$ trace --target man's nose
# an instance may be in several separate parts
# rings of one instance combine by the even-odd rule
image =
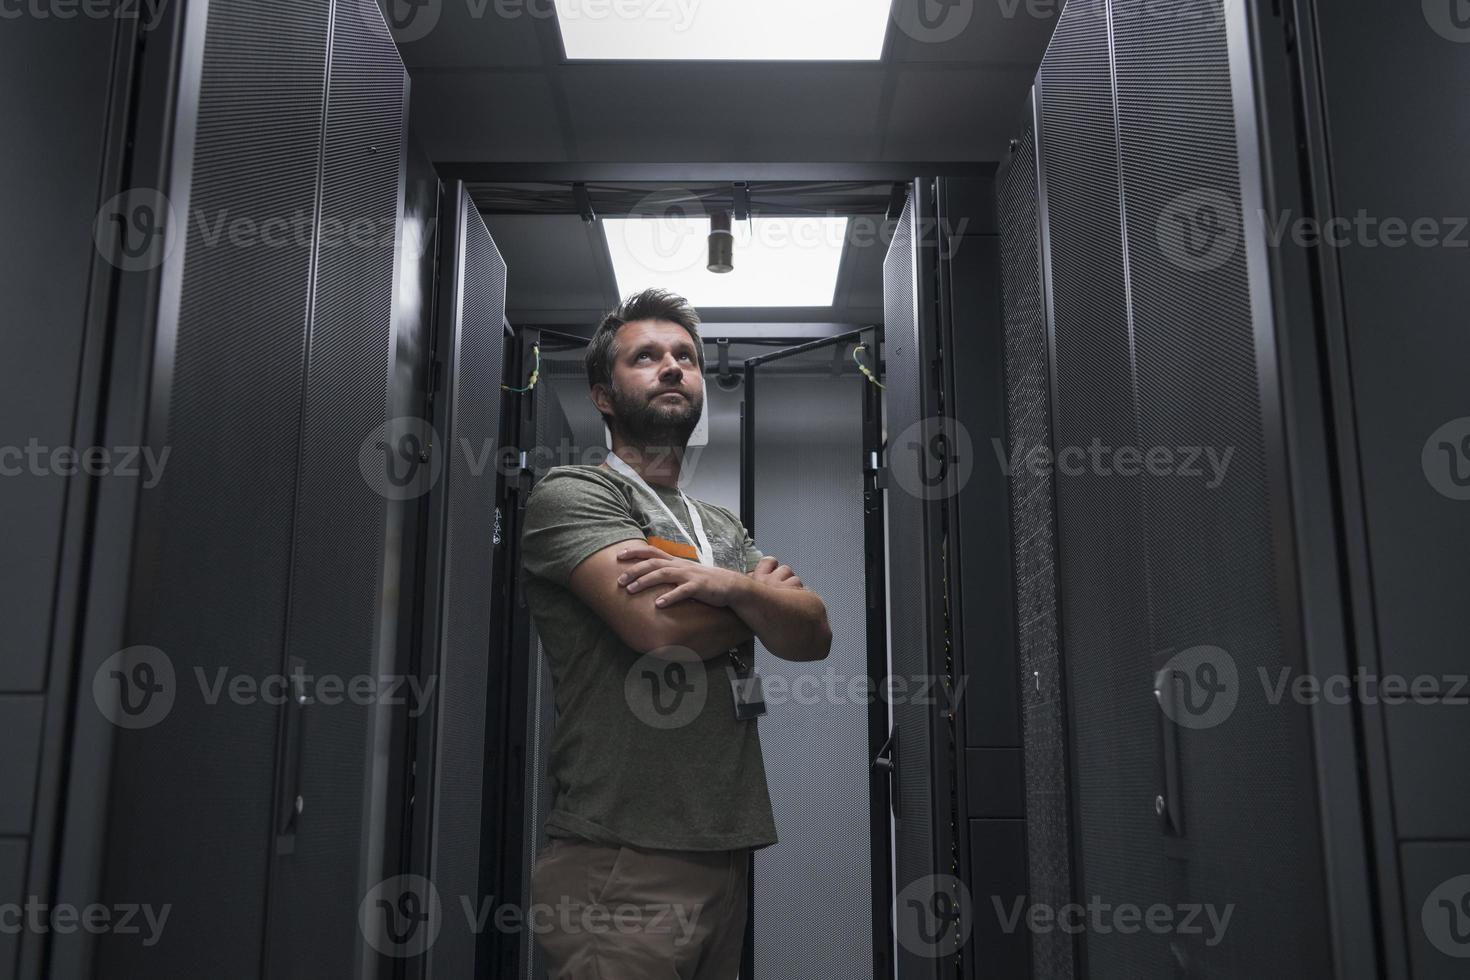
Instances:
[[[674,378],[682,378],[682,369],[677,360],[673,355],[667,355],[660,366],[659,375],[661,379]]]

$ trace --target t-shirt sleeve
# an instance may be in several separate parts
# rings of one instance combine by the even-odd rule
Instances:
[[[538,482],[528,498],[521,540],[521,561],[524,570],[564,588],[568,587],[572,571],[586,558],[607,546],[631,539],[645,540],[643,528],[634,520],[625,497],[609,482],[583,468],[554,467]]]
[[[714,505],[720,512],[728,517],[738,531],[738,535],[743,538],[744,569],[747,574],[755,569],[760,560],[764,556],[762,551],[756,547],[750,534],[736,514],[727,508],[718,505]]]
[[[744,538],[745,570],[747,574],[755,569],[760,560],[764,555],[754,544],[753,540],[749,533],[745,531],[742,524],[742,530]]]

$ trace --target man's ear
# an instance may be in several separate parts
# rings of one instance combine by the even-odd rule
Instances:
[[[613,415],[611,397],[606,385],[602,381],[592,385],[588,394],[601,415]]]

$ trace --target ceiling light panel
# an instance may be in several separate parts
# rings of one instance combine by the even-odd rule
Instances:
[[[556,0],[555,7],[568,60],[693,60],[876,61],[881,59],[891,0]],[[539,0],[498,0],[501,4],[524,2],[529,12],[539,8]]]
[[[849,223],[846,217],[790,218],[758,218],[734,224],[733,272],[718,274],[707,270],[709,218],[650,218],[602,219],[620,297],[654,286],[665,288],[685,297],[696,307],[832,307]]]

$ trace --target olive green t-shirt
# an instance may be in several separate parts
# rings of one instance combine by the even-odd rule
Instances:
[[[556,718],[549,765],[555,796],[544,826],[549,837],[577,837],[601,843],[674,850],[718,850],[765,847],[777,842],[758,734],[758,719],[737,720],[725,653],[703,662],[691,654],[674,660],[640,654],[629,646],[569,589],[570,574],[582,560],[607,546],[631,539],[661,539],[677,553],[693,544],[643,488],[610,468],[588,465],[553,466],[530,493],[520,542],[526,601],[551,666]],[[717,566],[743,572],[752,571],[762,556],[737,517],[726,508],[690,498],[701,517]],[[692,524],[676,489],[649,485],[692,533]]]

